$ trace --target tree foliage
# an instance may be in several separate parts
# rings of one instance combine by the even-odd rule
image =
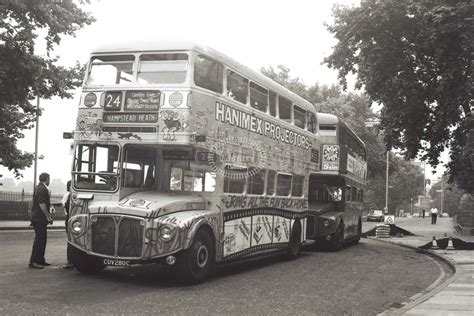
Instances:
[[[21,176],[20,170],[30,166],[33,159],[33,154],[19,150],[17,146],[17,140],[24,137],[22,131],[33,127],[37,115],[41,115],[41,109],[36,109],[34,100],[36,96],[47,99],[56,96],[63,98],[68,98],[72,97],[70,90],[80,85],[82,76],[80,64],[70,68],[58,65],[58,57],[52,55],[55,46],[60,44],[62,35],[74,35],[77,30],[95,21],[89,14],[82,11],[72,0],[52,1],[44,1],[24,0],[22,1],[4,1],[0,3],[0,155],[5,166],[14,171],[16,177]],[[35,53],[35,44],[38,38],[39,34],[45,34],[46,54],[41,56]]]
[[[473,25],[474,5],[470,0],[425,0],[421,1],[403,0],[362,0],[359,7],[336,6],[334,10],[334,23],[327,28],[338,41],[331,55],[324,60],[328,66],[337,69],[340,82],[345,89],[347,85],[346,76],[353,72],[357,77],[356,87],[364,89],[373,101],[383,105],[381,113],[381,126],[384,131],[384,142],[388,148],[400,148],[407,158],[414,158],[419,154],[433,166],[438,165],[440,153],[447,147],[454,148],[459,152],[457,158],[463,158],[462,152],[472,152],[472,148],[465,148],[469,143],[462,143],[462,137],[452,137],[467,134],[467,124],[462,124],[472,110],[472,53],[474,49]],[[454,180],[465,167],[456,167],[458,163],[469,163],[464,160],[452,159],[453,163],[450,170]],[[470,179],[474,178],[472,161],[469,162]],[[473,193],[472,187],[463,187]]]
[[[451,216],[456,215],[460,210],[460,202],[464,192],[457,187],[457,186],[452,184],[448,184],[448,177],[443,177],[444,184],[442,186],[440,181],[433,184],[430,189],[429,194],[432,200],[432,206],[437,207],[441,212],[441,194],[440,190],[443,189],[443,208],[442,212],[447,212]]]

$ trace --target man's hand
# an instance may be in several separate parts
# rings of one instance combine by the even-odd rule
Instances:
[[[47,219],[48,222],[51,226],[53,223],[53,217],[52,216],[48,216]]]

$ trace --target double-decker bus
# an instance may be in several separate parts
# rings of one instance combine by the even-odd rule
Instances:
[[[333,250],[340,250],[344,244],[352,241],[357,243],[361,237],[362,215],[364,209],[363,196],[367,172],[367,151],[364,143],[346,123],[335,115],[318,113],[317,118],[319,125],[319,134],[321,141],[321,161],[320,170],[311,174],[309,180],[307,230],[307,238],[314,240],[316,245]]]
[[[75,268],[84,273],[98,272],[108,265],[121,266],[159,262],[176,267],[178,279],[191,283],[201,282],[211,273],[216,263],[225,262],[271,251],[285,250],[290,258],[296,258],[306,235],[307,193],[310,174],[319,171],[319,141],[316,110],[313,105],[271,80],[212,49],[189,43],[138,43],[102,47],[93,51],[88,64],[81,96],[76,127],[71,136],[74,140],[74,159],[72,169],[71,215],[68,224],[68,253]]]

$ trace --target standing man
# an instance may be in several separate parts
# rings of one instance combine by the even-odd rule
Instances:
[[[66,234],[68,234],[68,222],[70,215],[70,193],[71,181],[70,179],[67,183],[67,190],[62,199],[62,203],[64,207],[66,217],[65,222]],[[69,257],[69,250],[67,253],[67,264],[62,268],[70,270],[74,268]]]
[[[49,212],[51,206],[50,203],[50,196],[48,188],[50,181],[50,177],[48,173],[42,173],[39,177],[40,182],[35,189],[33,197],[33,201],[31,225],[34,226],[35,236],[30,259],[29,267],[35,269],[42,269],[46,266],[50,266],[50,264],[46,262],[44,257],[45,253],[47,238],[47,225],[53,223],[53,219]]]
[[[433,224],[436,225],[437,218],[438,214],[438,209],[436,207],[432,207],[430,211],[431,217],[431,222],[432,226]]]
[[[425,216],[425,210],[423,207],[422,213],[422,217],[424,220]]]

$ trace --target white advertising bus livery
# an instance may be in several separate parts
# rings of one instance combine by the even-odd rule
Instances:
[[[319,143],[315,106],[271,80],[212,49],[190,44],[147,43],[134,45],[101,47],[92,53],[88,66],[81,96],[76,128],[70,136],[74,139],[74,158],[72,173],[71,215],[68,224],[68,251],[75,267],[82,273],[96,273],[108,265],[123,266],[161,261],[178,269],[177,277],[189,283],[200,282],[209,276],[215,264],[275,250],[286,250],[290,258],[296,258],[306,235],[307,195],[309,174],[319,171]]]

